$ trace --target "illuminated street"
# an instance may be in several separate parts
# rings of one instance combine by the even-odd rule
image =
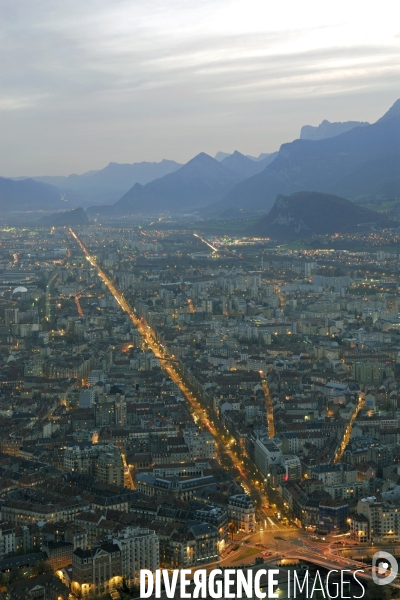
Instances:
[[[349,423],[344,432],[343,436],[338,445],[338,449],[334,459],[334,463],[336,464],[341,462],[344,452],[349,442],[351,437],[352,429],[354,422],[357,416],[364,404],[364,398],[359,398],[356,408],[351,417]]]
[[[192,413],[198,423],[207,428],[215,439],[219,454],[223,454],[228,463],[228,467],[235,479],[239,476],[245,490],[251,494],[255,492],[259,493],[261,491],[246,474],[240,465],[241,459],[232,450],[222,443],[222,438],[215,426],[211,421],[205,409],[189,389],[178,373],[173,362],[168,360],[170,358],[166,350],[160,351],[160,343],[156,341],[150,328],[143,322],[137,318],[124,297],[110,280],[101,268],[97,264],[74,231],[70,229],[70,233],[79,245],[86,258],[92,266],[96,268],[101,278],[115,298],[122,309],[127,312],[148,346],[160,361],[160,365],[163,370],[179,388],[190,405]],[[268,501],[265,495],[262,495],[262,504]],[[265,515],[265,509],[259,508],[261,516]]]
[[[261,372],[262,380],[262,385],[265,397],[266,404],[266,408],[268,427],[268,436],[272,439],[275,435],[274,413],[268,385],[267,381]]]
[[[198,234],[194,233],[193,235],[199,239],[210,248],[214,251],[212,252],[218,252],[218,248],[217,248],[210,243]]]

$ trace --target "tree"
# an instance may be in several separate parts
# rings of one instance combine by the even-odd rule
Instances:
[[[23,576],[21,571],[20,570],[20,569],[14,567],[11,570],[8,577],[10,583],[17,580],[22,578]]]
[[[32,574],[35,576],[53,572],[53,570],[51,566],[48,561],[38,561],[34,566],[32,569]]]
[[[126,594],[130,593],[130,589],[128,585],[125,577],[123,577],[122,580],[122,585],[117,588],[121,593],[125,593]]]
[[[230,522],[228,525],[228,534],[229,532],[232,536],[232,541],[234,538],[234,534],[236,531],[237,526],[236,525],[234,522]]]

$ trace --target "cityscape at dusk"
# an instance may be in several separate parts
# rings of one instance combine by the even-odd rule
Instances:
[[[183,229],[101,226],[66,228],[3,228],[1,245],[2,311],[1,425],[3,573],[18,590],[28,573],[55,571],[60,594],[100,594],[137,583],[140,568],[216,568],[268,563],[307,564],[327,569],[364,568],[367,581],[372,575],[368,555],[377,547],[396,548],[400,537],[398,517],[399,414],[398,371],[399,334],[397,253],[384,251],[375,244],[397,245],[395,234],[348,236],[358,250],[276,248],[268,239],[234,236],[209,236]],[[135,545],[135,563],[126,563],[123,557],[130,543]],[[85,558],[93,562],[90,572],[81,564]]]
[[[329,7],[313,0],[274,5],[256,0],[172,1],[22,1],[1,7],[0,190],[0,600],[128,600],[136,598],[309,599],[347,598],[388,600],[400,598],[400,46],[397,2],[385,0],[373,9],[358,0]]]

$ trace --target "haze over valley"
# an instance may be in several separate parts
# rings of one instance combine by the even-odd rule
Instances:
[[[38,211],[67,211],[79,207],[85,209],[88,218],[106,222],[126,218],[133,219],[156,218],[208,220],[211,216],[213,220],[256,218],[269,212],[274,205],[276,198],[300,192],[317,192],[323,195],[337,196],[355,203],[378,207],[383,202],[396,202],[400,197],[400,99],[373,124],[355,121],[332,123],[324,119],[318,127],[302,126],[299,139],[281,145],[279,151],[258,156],[247,156],[237,151],[230,153],[219,151],[214,158],[202,152],[183,165],[164,158],[159,164],[145,162],[129,164],[109,163],[105,168],[77,175],[9,179],[0,177],[0,202],[4,214],[30,213],[33,219]],[[395,224],[397,210],[393,210],[383,221],[377,213],[371,212],[369,222],[378,226]],[[324,208],[317,203],[313,207],[313,212],[320,212],[321,229],[314,228],[314,233],[325,233],[323,222]],[[338,231],[342,231],[344,224],[337,223]],[[263,231],[261,226],[253,230]],[[271,237],[274,232],[267,228]]]

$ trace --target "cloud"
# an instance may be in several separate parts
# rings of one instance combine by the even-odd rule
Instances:
[[[281,3],[277,6],[257,0],[249,0],[245,3],[234,0],[168,1],[78,0],[20,0],[3,6],[0,46],[0,125],[3,131],[0,152],[5,175],[32,174],[39,168],[41,173],[65,173],[99,167],[110,160],[131,161],[166,157],[184,160],[202,150],[245,146],[248,153],[272,150],[295,135],[310,117],[371,120],[378,117],[396,97],[400,75],[400,45],[394,19],[389,16],[398,3],[383,0],[380,11],[370,12],[357,0],[352,3],[338,1],[333,9],[313,0]]]

